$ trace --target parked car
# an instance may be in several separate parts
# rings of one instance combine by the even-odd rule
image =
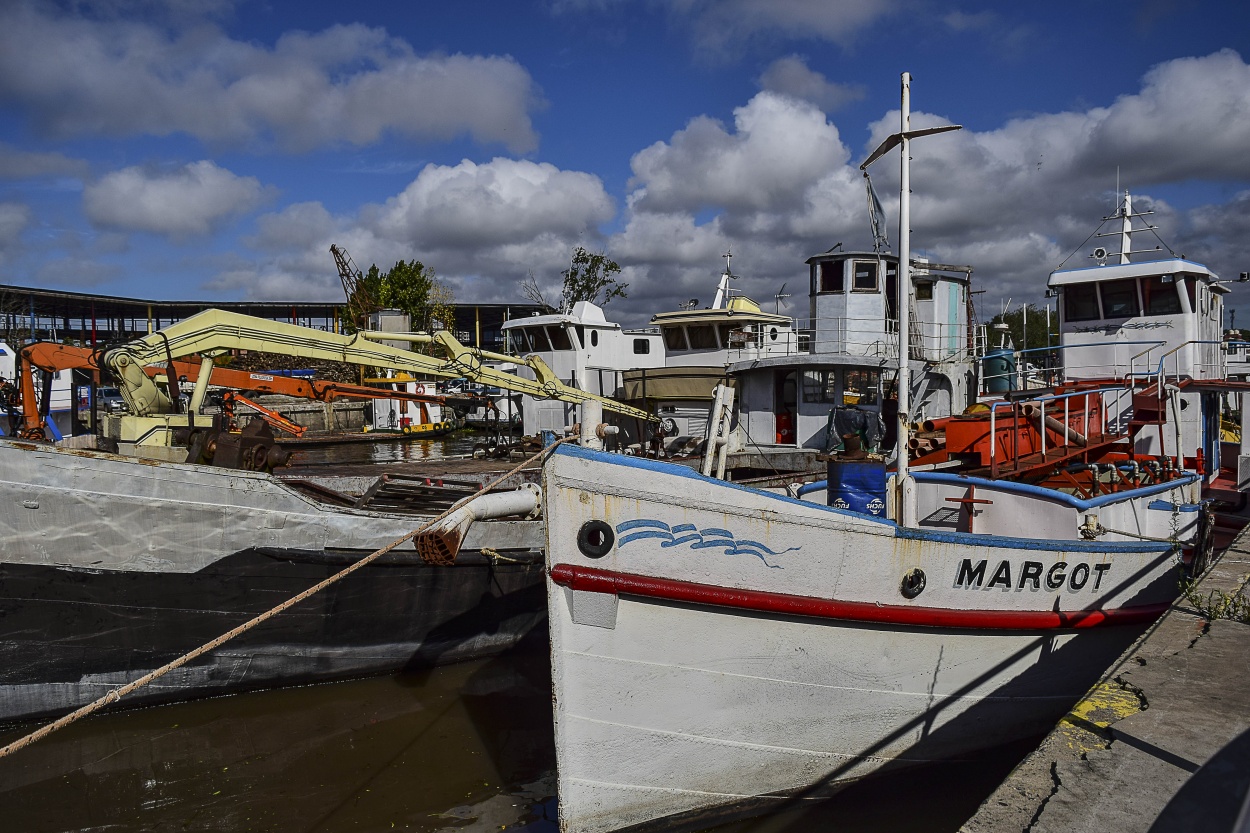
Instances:
[[[115,387],[102,387],[97,389],[96,400],[98,409],[110,414],[119,413],[123,413],[127,411],[128,407],[119,390]]]

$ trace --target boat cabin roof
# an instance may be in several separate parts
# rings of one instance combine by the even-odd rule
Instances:
[[[578,301],[569,313],[556,313],[513,319],[503,323],[502,330],[550,325],[565,325],[569,324],[617,330],[621,329],[619,324],[607,321],[601,308],[590,302]]]
[[[687,324],[706,324],[729,323],[744,325],[752,323],[778,324],[788,326],[792,320],[789,316],[767,313],[761,310],[757,304],[744,296],[736,296],[729,299],[728,308],[679,310],[655,314],[651,319],[651,323],[657,326]]]
[[[1086,267],[1052,272],[1048,278],[1047,287],[1055,287],[1083,283],[1108,281],[1158,275],[1182,274],[1205,278],[1212,282],[1211,290],[1217,292],[1228,292],[1227,287],[1213,283],[1218,279],[1205,265],[1179,258],[1143,262]]]

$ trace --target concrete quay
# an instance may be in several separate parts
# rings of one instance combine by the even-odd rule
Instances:
[[[1195,608],[1194,598],[1206,606],[1242,591],[1250,596],[1250,531],[1239,534],[1187,598],[1183,596],[1106,674],[961,828],[961,833],[1071,833],[1212,831],[1250,833],[1248,790],[1250,786],[1250,624],[1226,619],[1208,619]]]

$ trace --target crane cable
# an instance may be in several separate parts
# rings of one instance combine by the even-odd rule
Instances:
[[[242,634],[346,577],[430,528],[457,509],[478,498],[553,450],[558,445],[575,440],[577,437],[567,437],[554,442],[528,458],[506,473],[484,486],[465,500],[457,503],[410,532],[293,597],[237,626],[229,631],[133,681],[109,692],[92,702],[18,739],[0,749],[1,759],[104,707]]]

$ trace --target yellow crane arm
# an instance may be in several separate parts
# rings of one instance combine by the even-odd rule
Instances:
[[[487,359],[518,360],[464,346],[445,331],[426,338],[447,355],[443,358],[425,355],[372,341],[361,333],[347,336],[212,308],[107,352],[102,362],[121,380],[120,391],[134,415],[143,416],[173,412],[173,403],[143,370],[145,366],[199,354],[212,355],[228,350],[245,350],[376,367],[446,378],[468,378],[473,381],[539,397],[572,402],[596,400],[607,410],[651,422],[656,418],[639,409],[565,385],[538,359],[527,362],[539,378],[538,382],[483,366]],[[371,333],[375,338],[387,336]]]

